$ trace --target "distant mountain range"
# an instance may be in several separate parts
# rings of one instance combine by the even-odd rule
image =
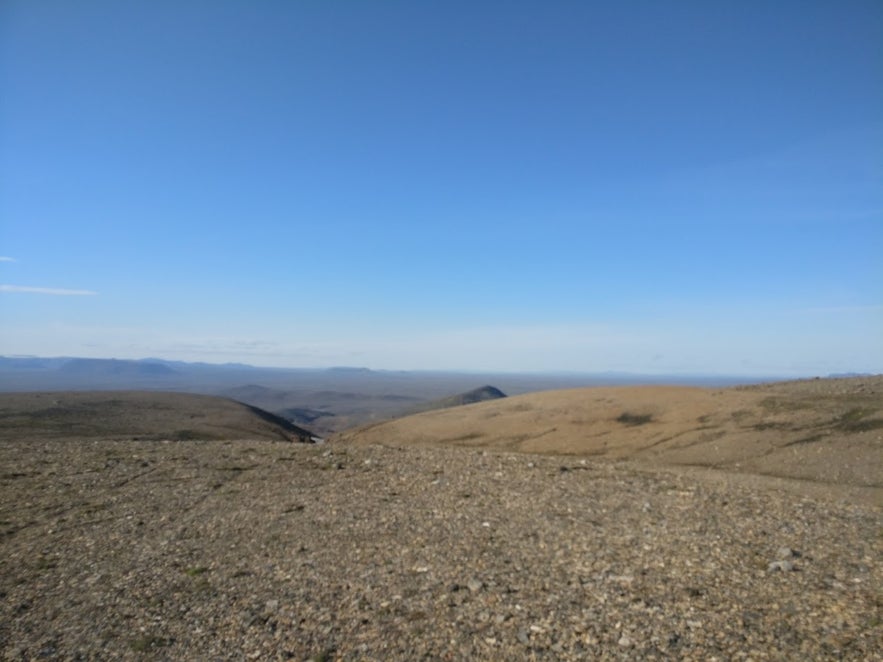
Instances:
[[[163,377],[176,374],[178,372],[166,363],[147,360],[137,361],[127,360],[74,358],[60,365],[56,370],[66,375],[91,376],[100,376],[115,375],[135,377],[148,377],[159,376]]]
[[[313,375],[318,374],[363,375],[361,369],[331,369],[327,370],[309,369],[263,368],[240,363],[216,364],[167,360],[156,358],[132,359],[64,357],[42,357],[0,356],[0,391],[59,389],[129,388],[214,390],[208,387],[220,381],[228,384],[270,375]],[[255,375],[249,379],[248,374]]]
[[[306,372],[321,372],[347,374],[370,374],[375,372],[367,368],[357,367],[304,368],[268,368],[233,362],[220,364],[201,362],[189,362],[151,357],[136,359],[61,357],[8,356],[0,356],[0,370],[17,370],[42,371],[62,369],[70,374],[76,372],[118,374],[125,372],[135,374],[140,373],[161,374],[157,366],[168,368],[169,372],[185,370],[252,370],[256,371],[273,370],[292,370]]]
[[[68,357],[50,358],[26,357],[6,357],[0,356],[0,370],[14,370],[37,371],[53,370],[57,369],[73,359]]]

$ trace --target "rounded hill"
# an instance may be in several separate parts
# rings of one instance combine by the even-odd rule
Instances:
[[[614,460],[634,460],[654,465],[685,466],[808,481],[821,485],[850,486],[879,491],[883,488],[879,468],[883,463],[883,376],[861,378],[812,380],[722,389],[665,386],[603,387],[532,393],[455,409],[438,409],[345,432],[337,437],[342,441],[391,445],[456,446],[503,451],[588,456]]]

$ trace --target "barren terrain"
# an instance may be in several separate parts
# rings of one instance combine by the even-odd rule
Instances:
[[[248,405],[223,398],[190,394],[135,391],[72,391],[68,392],[24,393],[0,393],[0,439],[24,441],[65,440],[84,441],[132,439],[136,441],[253,439],[310,441],[311,433],[282,418]]]
[[[883,478],[883,377],[811,380],[725,389],[705,389],[685,387],[605,387],[535,393],[397,419],[343,433],[339,438],[362,443],[451,446],[636,461],[653,466],[670,465],[720,469],[726,472],[803,480],[802,489],[827,489],[879,501]]]
[[[554,389],[572,388],[605,384],[664,383],[672,378],[691,385],[717,386],[747,383],[745,378],[688,376],[670,377],[623,374],[489,374],[423,371],[378,371],[361,368],[297,369],[261,368],[239,364],[216,365],[152,359],[131,360],[67,358],[21,358],[0,356],[0,392],[81,391],[137,391],[195,393],[228,397],[284,417],[322,437],[350,428],[440,406],[464,403],[454,394],[463,394],[483,384],[492,384],[510,395]]]
[[[13,406],[0,410],[0,647],[5,659],[575,660],[580,659],[880,659],[883,522],[880,509],[881,377],[847,380],[821,380],[720,391],[656,388],[586,390],[528,395],[424,414],[343,434],[325,445],[272,441],[272,423],[257,415],[239,440],[168,435],[207,410],[210,420],[243,420],[241,406],[222,400],[155,410],[129,402],[106,430],[97,411],[90,427],[40,427],[39,421],[58,413],[15,415]],[[130,420],[131,432],[116,428],[119,420]]]

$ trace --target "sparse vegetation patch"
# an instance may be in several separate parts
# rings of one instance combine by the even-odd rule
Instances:
[[[617,417],[616,421],[627,426],[637,426],[649,423],[653,420],[652,414],[641,414],[630,412],[624,412]]]
[[[864,408],[852,408],[838,417],[834,423],[835,427],[841,430],[849,432],[860,432],[883,428],[883,419],[869,419],[868,416],[877,413],[876,410]]]
[[[823,440],[827,435],[820,433],[819,434],[815,434],[795,440],[785,444],[785,447],[812,443],[817,442]]]
[[[195,577],[199,576],[209,571],[209,568],[205,566],[194,566],[186,569],[185,572],[188,576]]]
[[[791,424],[786,422],[768,421],[762,421],[751,426],[752,429],[760,431],[769,430],[788,430],[794,428]]]
[[[772,397],[765,398],[759,402],[760,406],[769,411],[797,411],[814,408],[817,404],[811,399],[807,399],[776,397]]]
[[[170,645],[172,641],[165,638],[151,635],[146,635],[131,639],[129,643],[131,650],[140,653],[145,653],[155,649],[165,647]]]
[[[472,432],[457,437],[452,439],[450,439],[450,443],[455,443],[474,440],[479,439],[484,436],[482,433],[476,432]]]
[[[857,422],[851,426],[850,425],[849,431],[854,432],[861,432],[874,430],[883,428],[883,419],[869,419]]]

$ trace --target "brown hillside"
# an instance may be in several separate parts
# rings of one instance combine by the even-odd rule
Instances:
[[[576,455],[668,465],[685,465],[875,489],[883,488],[883,376],[863,378],[811,380],[717,390],[683,387],[634,387],[592,388],[535,393],[448,410],[434,411],[358,429],[339,436],[341,441],[395,445],[443,445],[524,452]]]
[[[159,440],[223,440],[234,439],[310,441],[310,432],[266,411],[230,399],[193,394],[135,391],[97,391],[81,392],[0,393],[0,439],[76,440],[123,439],[140,441]]]

